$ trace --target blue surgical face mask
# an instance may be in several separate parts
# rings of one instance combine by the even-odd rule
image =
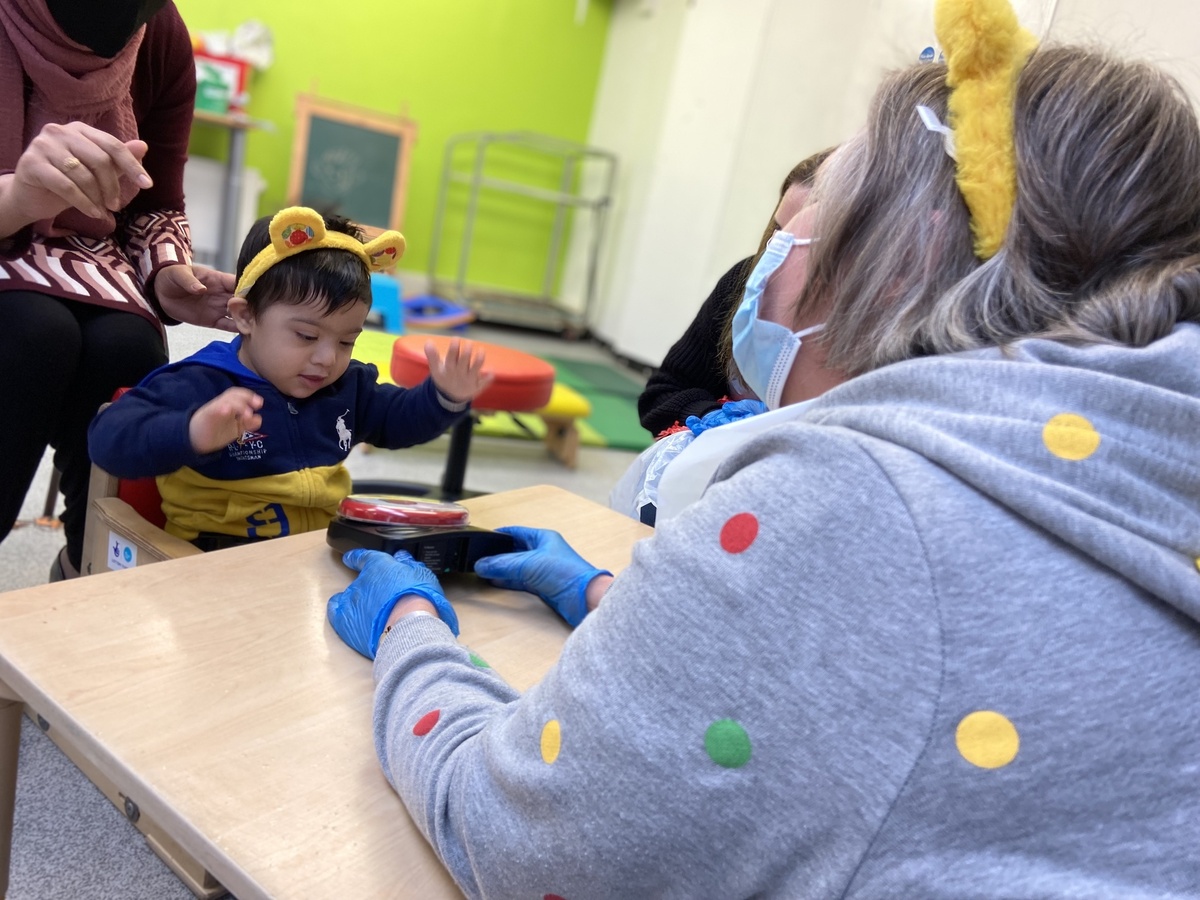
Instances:
[[[743,297],[732,321],[732,352],[734,361],[746,385],[771,409],[780,409],[782,391],[804,337],[822,330],[826,325],[820,324],[795,332],[783,325],[760,317],[760,308],[767,283],[783,263],[794,246],[804,246],[813,242],[812,238],[798,238],[784,231],[777,231],[772,237],[747,282]]]

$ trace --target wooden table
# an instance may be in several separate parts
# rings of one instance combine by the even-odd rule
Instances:
[[[98,771],[118,784],[175,840],[240,900],[256,898],[360,898],[460,896],[385,779],[374,754],[371,735],[372,683],[370,663],[343,644],[326,621],[326,599],[348,583],[352,575],[319,532],[0,594],[0,694],[26,702],[79,747]],[[570,629],[534,596],[491,588],[470,575],[442,580],[460,618],[462,640],[520,690],[539,680],[555,660]],[[652,532],[645,525],[558,488],[539,486],[464,500],[474,524],[489,527],[512,524],[557,528],[588,561],[616,572],[627,566],[634,542]],[[4,803],[15,787],[15,750],[20,717],[0,699],[0,821],[12,822]],[[7,880],[9,835],[0,828],[1,897]]]

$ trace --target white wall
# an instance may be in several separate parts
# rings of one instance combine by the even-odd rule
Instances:
[[[655,365],[682,333],[722,272],[752,251],[774,207],[781,178],[804,156],[849,137],[864,119],[869,98],[883,71],[914,62],[923,47],[933,45],[931,0],[616,0],[590,143],[616,151],[621,166],[616,205],[609,221],[591,327],[621,354]],[[1055,40],[1098,42],[1163,65],[1180,79],[1195,98],[1200,95],[1200,3],[1194,0],[1013,0],[1020,20],[1032,33]],[[579,267],[585,230],[577,229],[563,295],[581,297]]]
[[[1122,55],[1136,57],[1160,65],[1181,81],[1195,103],[1200,100],[1200,3],[1191,0],[1063,0],[1058,0],[1050,35],[1054,41],[1100,43],[1113,49]]]
[[[619,156],[614,194],[617,201],[607,214],[604,230],[604,251],[598,269],[595,307],[591,322],[602,321],[612,308],[621,306],[619,286],[625,275],[613,263],[631,253],[646,206],[683,25],[684,0],[616,0],[612,13],[599,90],[592,119],[590,143],[615,152]],[[587,255],[595,219],[587,214],[573,217],[571,243],[560,289],[562,305],[579,312],[584,306]],[[585,170],[584,196],[598,196],[601,188],[587,177],[594,173]]]
[[[679,331],[680,307],[693,313],[724,266],[713,255],[722,226],[743,127],[744,101],[755,76],[758,49],[762,36],[761,20],[772,0],[741,0],[735,3],[703,2],[690,5],[682,0],[661,0],[652,16],[636,10],[632,31],[661,27],[652,21],[660,16],[680,18],[679,38],[656,131],[625,168],[631,182],[641,181],[640,191],[620,195],[615,218],[624,225],[610,231],[605,269],[610,277],[602,289],[594,330],[617,345],[617,350],[635,358],[657,361]],[[594,124],[592,143],[613,148],[613,136],[599,119]],[[609,58],[629,59],[625,52],[612,46],[617,34],[610,36]],[[640,83],[633,92],[617,99],[615,103],[639,102]],[[632,154],[618,147],[622,163]],[[618,3],[614,11],[620,19],[625,5]]]

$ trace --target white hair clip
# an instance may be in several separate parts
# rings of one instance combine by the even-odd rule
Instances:
[[[939,120],[933,110],[926,106],[918,105],[915,108],[924,126],[928,131],[942,134],[945,151],[951,159],[957,161],[953,131]]]

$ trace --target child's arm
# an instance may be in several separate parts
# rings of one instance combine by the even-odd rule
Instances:
[[[493,375],[483,369],[484,357],[482,349],[457,340],[452,342],[443,361],[430,341],[426,344],[431,376],[419,385],[407,390],[390,385],[376,383],[378,373],[374,366],[361,366],[359,370],[358,430],[354,440],[383,448],[396,449],[413,446],[437,438],[466,412],[470,402],[491,383]]]
[[[140,478],[166,474],[201,461],[210,451],[199,451],[191,444],[190,425],[193,415],[228,387],[228,381],[200,376],[193,369],[184,377],[178,370],[163,372],[122,396],[94,419],[89,427],[89,452],[93,461],[109,473],[121,478]]]

